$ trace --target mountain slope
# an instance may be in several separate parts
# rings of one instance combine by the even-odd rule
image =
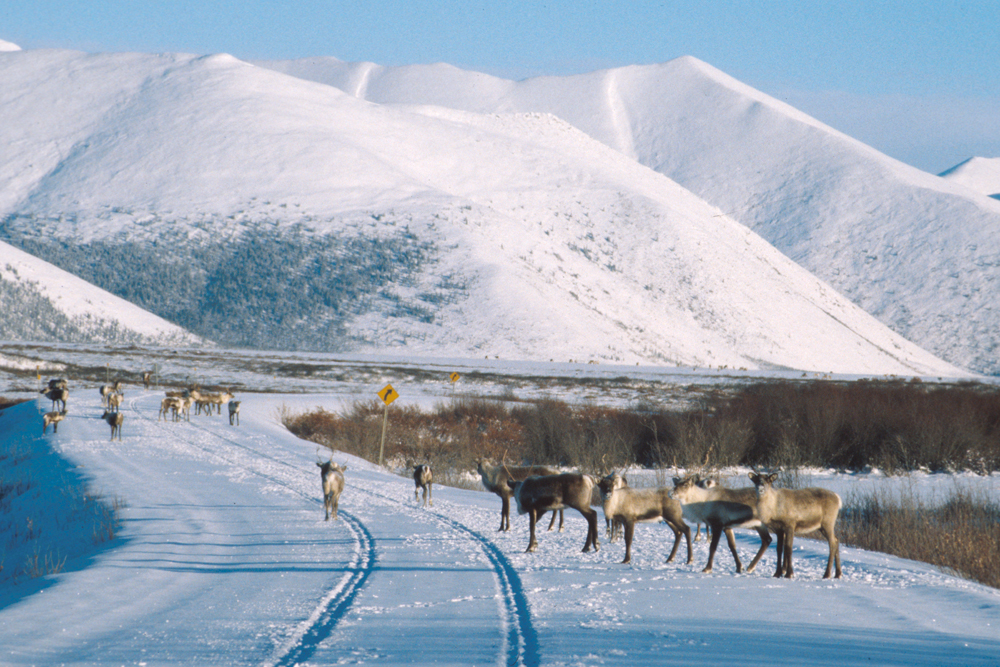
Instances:
[[[135,343],[162,345],[184,345],[205,344],[199,338],[168,322],[120,298],[106,292],[62,270],[5,243],[0,242],[0,332],[0,339],[72,342]]]
[[[0,141],[13,146],[11,160],[0,166],[0,236],[195,332],[225,344],[339,351],[402,350],[423,354],[815,369],[842,372],[957,374],[961,372],[895,335],[749,231],[680,186],[549,114],[484,115],[432,107],[401,108],[364,102],[330,87],[220,56],[21,52],[0,56]]]
[[[667,176],[760,234],[776,247],[901,334],[954,363],[984,372],[1000,373],[1000,311],[994,305],[1000,280],[1000,202],[900,163],[693,58],[685,57],[661,65],[635,66],[564,77],[543,77],[513,82],[444,65],[388,67],[318,58],[259,64],[335,87],[378,103],[432,104],[480,112],[542,112],[555,114],[604,143]]]

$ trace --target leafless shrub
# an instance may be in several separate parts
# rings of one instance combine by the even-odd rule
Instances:
[[[864,492],[852,492],[847,495],[838,530],[841,543],[928,563],[995,588],[1000,588],[1000,504],[983,494],[957,485],[943,502],[939,503],[921,497],[910,488],[894,494],[883,486]]]
[[[495,400],[459,399],[424,413],[415,407],[391,408],[384,456],[415,460],[433,459],[443,475],[449,467],[473,469],[476,458],[506,459],[513,462],[566,466],[595,474],[635,464],[655,468],[667,466],[709,470],[738,465],[788,470],[814,466],[857,470],[874,466],[890,472],[919,469],[992,471],[1000,468],[1000,389],[985,384],[933,385],[910,381],[805,382],[767,381],[701,397],[695,410],[658,410],[646,404],[628,409],[573,405],[554,400],[508,405]],[[280,420],[302,438],[376,461],[385,406],[376,400],[356,403],[337,415],[320,409],[301,415],[281,414]]]
[[[62,572],[66,562],[66,557],[60,558],[57,552],[50,552],[43,554],[37,549],[27,556],[23,569],[23,573],[30,578],[36,578],[52,574],[57,574]]]

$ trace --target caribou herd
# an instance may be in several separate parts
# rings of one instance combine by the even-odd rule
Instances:
[[[686,544],[686,563],[693,562],[691,523],[697,527],[695,541],[704,523],[710,540],[708,559],[702,572],[711,573],[720,538],[725,535],[738,574],[744,571],[735,543],[733,528],[754,529],[760,536],[761,546],[745,570],[752,573],[772,541],[772,532],[777,540],[776,577],[793,577],[792,548],[795,535],[817,532],[828,542],[829,552],[824,578],[843,576],[835,528],[842,502],[837,494],[822,488],[788,489],[775,487],[777,473],[749,472],[750,485],[732,489],[700,475],[673,478],[673,487],[631,488],[623,474],[611,471],[601,477],[544,466],[515,466],[480,458],[476,466],[484,489],[501,497],[500,532],[509,531],[511,498],[521,515],[528,515],[529,537],[526,554],[539,549],[535,526],[543,514],[553,512],[548,530],[554,530],[557,513],[562,533],[565,508],[575,509],[587,520],[587,532],[582,551],[600,550],[596,505],[602,507],[610,541],[614,541],[619,529],[624,533],[624,564],[631,562],[636,522],[663,522],[675,536],[666,562],[673,562],[683,537]],[[208,392],[196,386],[168,391],[161,402],[157,421],[190,421],[192,407],[197,415],[222,415],[222,406],[227,405],[230,425],[239,426],[240,404],[231,391]],[[326,520],[337,520],[339,499],[344,490],[346,466],[333,461],[332,456],[327,460],[318,459]],[[124,387],[120,380],[99,387],[103,412],[101,418],[111,427],[111,440],[122,439]],[[67,417],[68,381],[54,378],[39,392],[52,401],[52,410],[43,415],[43,436],[51,424],[54,434]],[[430,463],[408,464],[415,484],[414,499],[425,507],[433,506],[432,489],[433,477]]]
[[[167,392],[160,404],[158,421],[190,421],[190,409],[195,406],[196,414],[221,415],[223,405],[227,405],[230,425],[238,426],[241,402],[237,400],[231,390],[216,392],[202,391],[197,385],[180,390]],[[98,389],[103,412],[100,418],[108,424],[111,430],[111,440],[121,440],[125,415],[121,411],[124,395],[124,383],[121,379],[101,385]],[[69,384],[67,379],[50,379],[40,393],[52,401],[52,410],[43,414],[43,435],[47,433],[49,426],[53,427],[53,433],[58,433],[59,424],[67,419],[68,410]],[[143,377],[144,386],[147,390],[151,372],[144,372]]]
[[[666,562],[674,561],[683,536],[687,551],[686,564],[693,562],[691,523],[699,527],[705,523],[710,542],[708,561],[702,571],[710,574],[719,540],[725,534],[738,574],[745,570],[737,552],[733,528],[755,529],[761,540],[760,547],[745,572],[753,572],[772,541],[771,532],[777,539],[777,564],[774,577],[793,577],[792,550],[794,536],[818,532],[829,544],[829,555],[824,578],[842,577],[838,540],[835,535],[835,527],[842,501],[836,493],[822,488],[784,489],[773,486],[779,474],[748,473],[753,485],[734,489],[723,485],[716,479],[698,474],[673,478],[673,487],[631,488],[622,473],[610,472],[600,479],[590,475],[541,466],[509,466],[480,458],[477,468],[483,487],[501,498],[501,520],[499,532],[510,529],[510,499],[514,498],[519,514],[528,514],[529,538],[526,554],[538,550],[535,525],[546,511],[554,512],[548,530],[553,530],[556,514],[560,514],[559,532],[563,530],[562,513],[567,507],[577,510],[587,520],[587,534],[582,551],[600,550],[595,505],[601,505],[612,542],[619,526],[624,534],[625,552],[622,564],[631,562],[634,527],[637,522],[664,522],[673,533],[674,541]],[[417,492],[425,485],[424,505],[428,504],[431,470],[428,464],[412,466]]]

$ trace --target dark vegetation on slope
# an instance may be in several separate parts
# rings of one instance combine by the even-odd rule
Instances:
[[[54,307],[51,301],[32,282],[8,280],[0,279],[0,340],[58,341],[62,342],[127,344],[145,342],[144,337],[120,327],[117,322],[108,322],[91,318],[80,317],[70,318]]]
[[[31,219],[10,215],[0,223],[1,239],[194,333],[225,346],[261,349],[347,351],[369,341],[359,340],[347,330],[352,318],[374,311],[431,324],[438,305],[458,298],[464,288],[450,277],[440,278],[435,288],[402,297],[397,288],[416,288],[417,274],[434,261],[435,247],[404,229],[391,236],[314,234],[302,226],[280,227],[268,220],[243,227],[238,235],[218,233],[210,227],[197,230],[196,239],[188,238],[189,225],[177,224],[177,232],[159,235],[152,240],[119,239],[82,242],[24,233]],[[158,225],[169,230],[170,224],[159,220]]]

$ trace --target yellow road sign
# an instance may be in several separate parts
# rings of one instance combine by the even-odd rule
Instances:
[[[388,384],[378,392],[380,398],[388,407],[399,395],[390,384]]]
[[[452,372],[449,377],[450,377],[451,382],[453,383],[457,382],[460,377],[459,373],[455,372]]]

